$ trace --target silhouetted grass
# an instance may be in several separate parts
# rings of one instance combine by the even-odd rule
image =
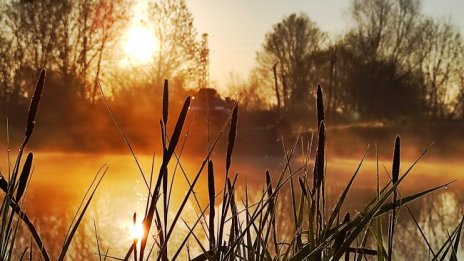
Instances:
[[[230,128],[225,161],[224,184],[216,232],[214,225],[215,212],[213,207],[216,202],[215,193],[214,177],[218,172],[213,170],[213,162],[208,158],[216,143],[212,145],[210,150],[189,188],[178,210],[163,209],[163,212],[173,211],[175,217],[171,224],[157,222],[158,231],[172,231],[185,206],[206,163],[208,163],[209,227],[203,236],[208,239],[209,251],[203,244],[194,228],[205,218],[205,208],[200,214],[193,226],[187,225],[189,232],[181,245],[172,245],[176,250],[175,259],[189,237],[193,237],[203,253],[192,260],[324,260],[355,257],[359,260],[363,256],[377,256],[378,260],[391,259],[393,248],[393,234],[398,208],[440,188],[444,188],[447,184],[435,187],[397,200],[397,187],[409,173],[417,161],[400,177],[399,168],[400,161],[399,152],[400,146],[398,137],[395,144],[393,164],[393,180],[381,189],[377,193],[365,208],[356,214],[346,213],[343,221],[339,223],[340,212],[345,199],[350,190],[362,164],[362,160],[346,187],[342,192],[332,212],[326,213],[325,152],[326,137],[322,97],[322,88],[318,85],[317,96],[317,111],[318,137],[313,172],[306,171],[301,174],[301,168],[296,171],[290,171],[290,162],[300,135],[285,157],[285,165],[283,171],[277,175],[275,185],[271,181],[271,174],[266,170],[265,188],[258,202],[250,205],[247,188],[245,194],[244,209],[238,209],[236,202],[236,176],[231,180],[229,170],[232,163],[232,154],[237,134],[238,110],[237,105],[232,111],[219,136],[223,133],[224,128],[230,121]],[[297,207],[296,200],[292,200],[295,230],[293,239],[289,242],[280,241],[276,227],[279,223],[275,215],[279,210],[276,204],[278,197],[285,192],[284,187],[289,186],[294,191],[292,178],[298,174],[300,203]],[[379,248],[375,249],[366,248],[368,233],[374,233],[373,222],[387,213],[391,213],[388,253],[385,251],[383,237],[375,234]],[[153,245],[159,247],[158,259],[168,260],[167,251],[170,232]],[[154,190],[152,201],[163,195]],[[352,246],[357,239],[361,239],[361,246]],[[304,169],[309,170],[309,160],[305,164]],[[167,175],[160,175],[157,179],[164,179]],[[393,196],[391,204],[385,201]],[[312,187],[307,181],[313,179]],[[151,204],[156,210],[159,205]],[[175,148],[170,141],[169,148]],[[144,257],[142,250],[139,259]],[[310,150],[305,158],[309,158]],[[163,106],[163,111],[169,110]],[[176,164],[181,164],[178,158]]]
[[[18,239],[17,235],[18,229],[22,222],[26,227],[30,233],[42,260],[52,260],[36,228],[22,208],[22,205],[27,188],[30,179],[33,160],[33,152],[29,153],[20,173],[20,165],[23,153],[32,135],[36,123],[35,119],[39,106],[41,96],[44,88],[45,78],[45,70],[41,70],[31,101],[27,117],[24,139],[19,149],[15,164],[12,170],[8,167],[8,179],[0,173],[0,188],[5,194],[1,206],[0,229],[0,260],[12,260],[18,258],[14,251]],[[82,201],[79,207],[75,217],[68,230],[58,260],[63,260],[85,213],[104,175],[106,168],[101,176],[97,179],[99,172],[92,183]],[[29,258],[32,259],[32,246],[21,250],[20,261],[26,257],[26,252],[29,251]],[[90,196],[86,199],[87,193],[91,191]],[[10,166],[10,160],[8,157],[8,163]]]
[[[169,87],[165,80],[163,97],[162,118],[160,122],[163,145],[162,162],[156,178],[151,171],[149,180],[141,169],[136,156],[123,130],[118,124],[107,102],[108,110],[127,144],[139,168],[147,189],[147,199],[145,212],[142,216],[144,232],[140,243],[134,239],[124,257],[111,257],[118,260],[175,260],[190,240],[203,252],[191,260],[330,260],[349,259],[360,260],[374,256],[378,260],[391,260],[395,251],[394,234],[399,209],[417,199],[447,186],[443,184],[418,193],[401,197],[397,189],[426,151],[404,172],[400,174],[400,137],[395,140],[392,168],[392,180],[382,188],[377,181],[377,190],[365,207],[357,212],[342,213],[342,208],[363,163],[365,154],[331,210],[327,204],[326,153],[327,136],[321,85],[317,89],[317,140],[314,160],[310,160],[312,153],[312,140],[304,146],[303,165],[295,170],[290,166],[298,144],[306,144],[299,134],[290,149],[285,148],[284,165],[280,172],[272,173],[265,171],[265,181],[262,192],[250,192],[246,184],[244,196],[238,195],[237,186],[238,175],[229,175],[237,135],[238,105],[233,108],[218,135],[214,139],[192,180],[184,173],[189,186],[184,192],[180,205],[175,209],[170,203],[170,195],[176,188],[168,168],[173,161],[184,172],[180,158],[181,154],[176,154],[189,110],[190,96],[186,99],[171,135],[167,125],[169,113],[168,95]],[[51,259],[35,227],[21,208],[31,171],[33,153],[28,154],[21,173],[19,169],[22,154],[32,134],[35,124],[35,119],[45,79],[45,71],[42,71],[32,98],[26,125],[25,138],[20,148],[16,162],[8,177],[0,176],[0,187],[5,193],[1,209],[0,252],[2,260],[25,259],[28,249],[15,250],[17,228],[21,224],[25,224],[29,231],[43,260]],[[85,195],[67,232],[58,260],[64,260],[77,230],[94,195],[107,170],[105,165],[96,175]],[[432,253],[433,260],[448,257],[456,261],[464,218],[437,251],[433,250],[417,222],[415,223]],[[282,222],[276,214],[284,209],[278,203],[288,192],[288,186],[291,190],[290,212],[284,214],[293,222],[290,233],[292,237],[288,240],[278,233],[278,227]],[[217,171],[210,156],[229,125],[228,144],[225,159],[225,170]],[[205,167],[208,175],[208,204],[205,208],[199,204],[194,191]],[[195,222],[189,223],[182,219],[186,204],[193,196],[198,208]],[[171,241],[174,230],[182,222],[189,231],[180,243]],[[98,252],[94,256],[100,260],[109,258],[108,251],[102,251],[96,225],[94,224]],[[382,217],[390,214],[389,231],[386,243],[382,233]],[[215,176],[224,174],[224,185],[221,191],[216,191]],[[374,237],[374,250],[368,243],[368,236]],[[250,196],[257,196],[259,200],[250,203]],[[136,224],[138,215],[134,213],[132,222]],[[294,185],[293,178],[298,178],[298,184]],[[203,230],[196,229],[200,223]],[[216,214],[216,203],[220,206]],[[152,184],[153,177],[157,182]],[[171,212],[173,217],[167,218]]]

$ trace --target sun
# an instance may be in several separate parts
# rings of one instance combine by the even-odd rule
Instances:
[[[138,25],[129,28],[126,32],[124,38],[123,46],[124,50],[128,57],[127,56],[128,61],[132,64],[139,65],[146,64],[152,60],[155,54],[158,49],[158,42],[155,37],[153,33],[146,27]]]

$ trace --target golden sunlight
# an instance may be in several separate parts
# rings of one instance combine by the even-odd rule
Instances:
[[[146,27],[139,25],[129,28],[125,34],[123,46],[126,53],[128,57],[127,59],[130,64],[139,65],[148,63],[153,57],[155,53],[158,49],[158,42],[155,37],[153,33]]]
[[[142,238],[144,233],[144,229],[142,224],[141,223],[137,223],[135,224],[131,224],[129,228],[130,229],[131,237],[132,239],[137,241],[138,243]]]

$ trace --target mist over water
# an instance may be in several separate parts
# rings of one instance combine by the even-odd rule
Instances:
[[[66,231],[83,196],[94,175],[103,164],[107,164],[109,169],[90,206],[78,231],[78,235],[72,245],[71,256],[75,258],[93,256],[96,252],[94,221],[103,247],[108,249],[111,256],[123,256],[130,246],[132,240],[130,232],[133,212],[137,212],[140,217],[144,215],[147,193],[146,186],[132,157],[128,154],[61,153],[40,151],[36,155],[34,173],[26,197],[24,208],[38,228],[52,256],[57,256]],[[453,229],[464,212],[461,192],[464,187],[461,176],[464,171],[462,164],[430,160],[425,157],[411,172],[399,189],[401,197],[455,180],[447,189],[442,189],[418,201],[408,205],[424,231],[436,247],[446,239],[446,231]],[[232,170],[239,175],[237,198],[240,203],[243,199],[246,184],[251,196],[259,197],[264,188],[264,170],[269,169],[272,177],[276,179],[282,170],[283,158],[276,156],[265,158],[236,155],[233,159]],[[373,150],[362,165],[356,180],[341,213],[349,211],[353,214],[374,198],[377,179],[377,164]],[[356,155],[357,159],[334,157],[329,157],[327,167],[327,182],[328,206],[332,206],[357,167],[362,155]],[[415,258],[427,257],[427,249],[425,244],[419,243],[412,246],[406,242],[423,242],[406,208],[401,208],[398,227],[397,255],[406,256],[408,252],[414,253]],[[180,167],[172,163],[169,168],[170,177],[176,172],[174,182],[171,204],[174,210],[178,207],[188,188]],[[285,225],[285,220],[291,221],[289,198],[282,197],[278,203],[281,235],[284,237],[289,230]],[[181,163],[187,177],[191,180],[199,169],[201,161],[199,156],[181,156]],[[203,173],[195,190],[199,203],[204,207],[208,203],[206,174]],[[224,174],[223,155],[215,154],[216,188],[223,188]],[[391,166],[390,160],[380,160],[378,165],[381,186],[386,184]],[[195,221],[199,206],[191,198],[182,216],[186,220]],[[146,175],[150,174],[152,156],[141,154],[138,158]],[[173,242],[181,241],[188,231],[182,223],[175,228]],[[402,174],[412,164],[412,160],[404,160],[401,166]],[[302,164],[296,156],[292,165],[295,170]],[[155,156],[155,172],[159,167],[160,159]],[[202,230],[198,227],[199,237],[205,240]],[[192,246],[192,251],[202,252]],[[25,231],[25,243],[28,237]]]

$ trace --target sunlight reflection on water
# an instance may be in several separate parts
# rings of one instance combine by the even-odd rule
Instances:
[[[86,214],[72,247],[73,257],[78,258],[93,255],[97,252],[95,234],[93,223],[95,221],[103,250],[109,249],[109,255],[123,257],[132,243],[131,229],[133,212],[136,212],[139,220],[144,216],[147,194],[147,188],[132,158],[126,155],[67,154],[57,153],[37,153],[34,172],[25,205],[28,214],[37,226],[45,242],[53,256],[57,255],[66,230],[74,214],[85,191],[99,167],[106,163],[110,168]],[[463,183],[458,181],[450,186],[450,190],[438,192],[410,206],[423,229],[433,239],[435,246],[443,241],[444,232],[453,229],[459,221],[459,216],[463,214],[461,192]],[[424,161],[419,164],[401,186],[400,193],[405,195],[460,178],[464,169],[460,164],[442,163]],[[348,199],[345,209],[359,209],[370,199],[375,196],[376,168],[375,161],[367,160],[362,167]],[[332,204],[356,168],[359,161],[347,159],[329,159],[327,179],[329,200]],[[232,169],[241,170],[239,180],[238,201],[242,199],[243,186],[246,179],[251,189],[257,193],[262,189],[264,182],[264,170],[261,165],[237,158]],[[177,210],[188,188],[187,184],[180,168],[172,164],[169,168],[170,176],[176,170],[170,209]],[[402,234],[398,236],[398,248],[402,249],[401,243],[419,236],[405,210],[401,212],[399,226],[404,227]],[[206,206],[207,199],[206,175],[202,175],[195,190],[202,207]],[[188,233],[188,229],[180,219],[174,230],[171,245],[179,244]],[[190,199],[181,218],[190,225],[196,221],[196,203]],[[198,170],[201,160],[182,160],[182,165],[191,181]],[[140,161],[145,174],[148,180],[151,167],[151,156],[141,156]],[[388,177],[386,172],[390,167],[388,161],[380,165],[380,183],[385,183]],[[216,171],[216,190],[223,189],[223,171]],[[276,158],[274,164],[275,170],[273,176],[278,175],[280,159]],[[199,224],[197,229],[200,240],[207,240]],[[190,249],[193,255],[201,250],[194,247],[195,242],[191,241],[192,245]],[[426,253],[426,247],[420,244],[418,253]],[[288,213],[282,203],[280,216]],[[402,170],[406,170],[410,163],[403,163]],[[174,219],[175,211],[168,215],[170,220]],[[155,160],[155,171],[159,166],[159,160]],[[223,165],[217,163],[217,170],[223,169]],[[404,253],[408,252],[408,247],[404,246]],[[173,247],[168,250],[173,255]]]

